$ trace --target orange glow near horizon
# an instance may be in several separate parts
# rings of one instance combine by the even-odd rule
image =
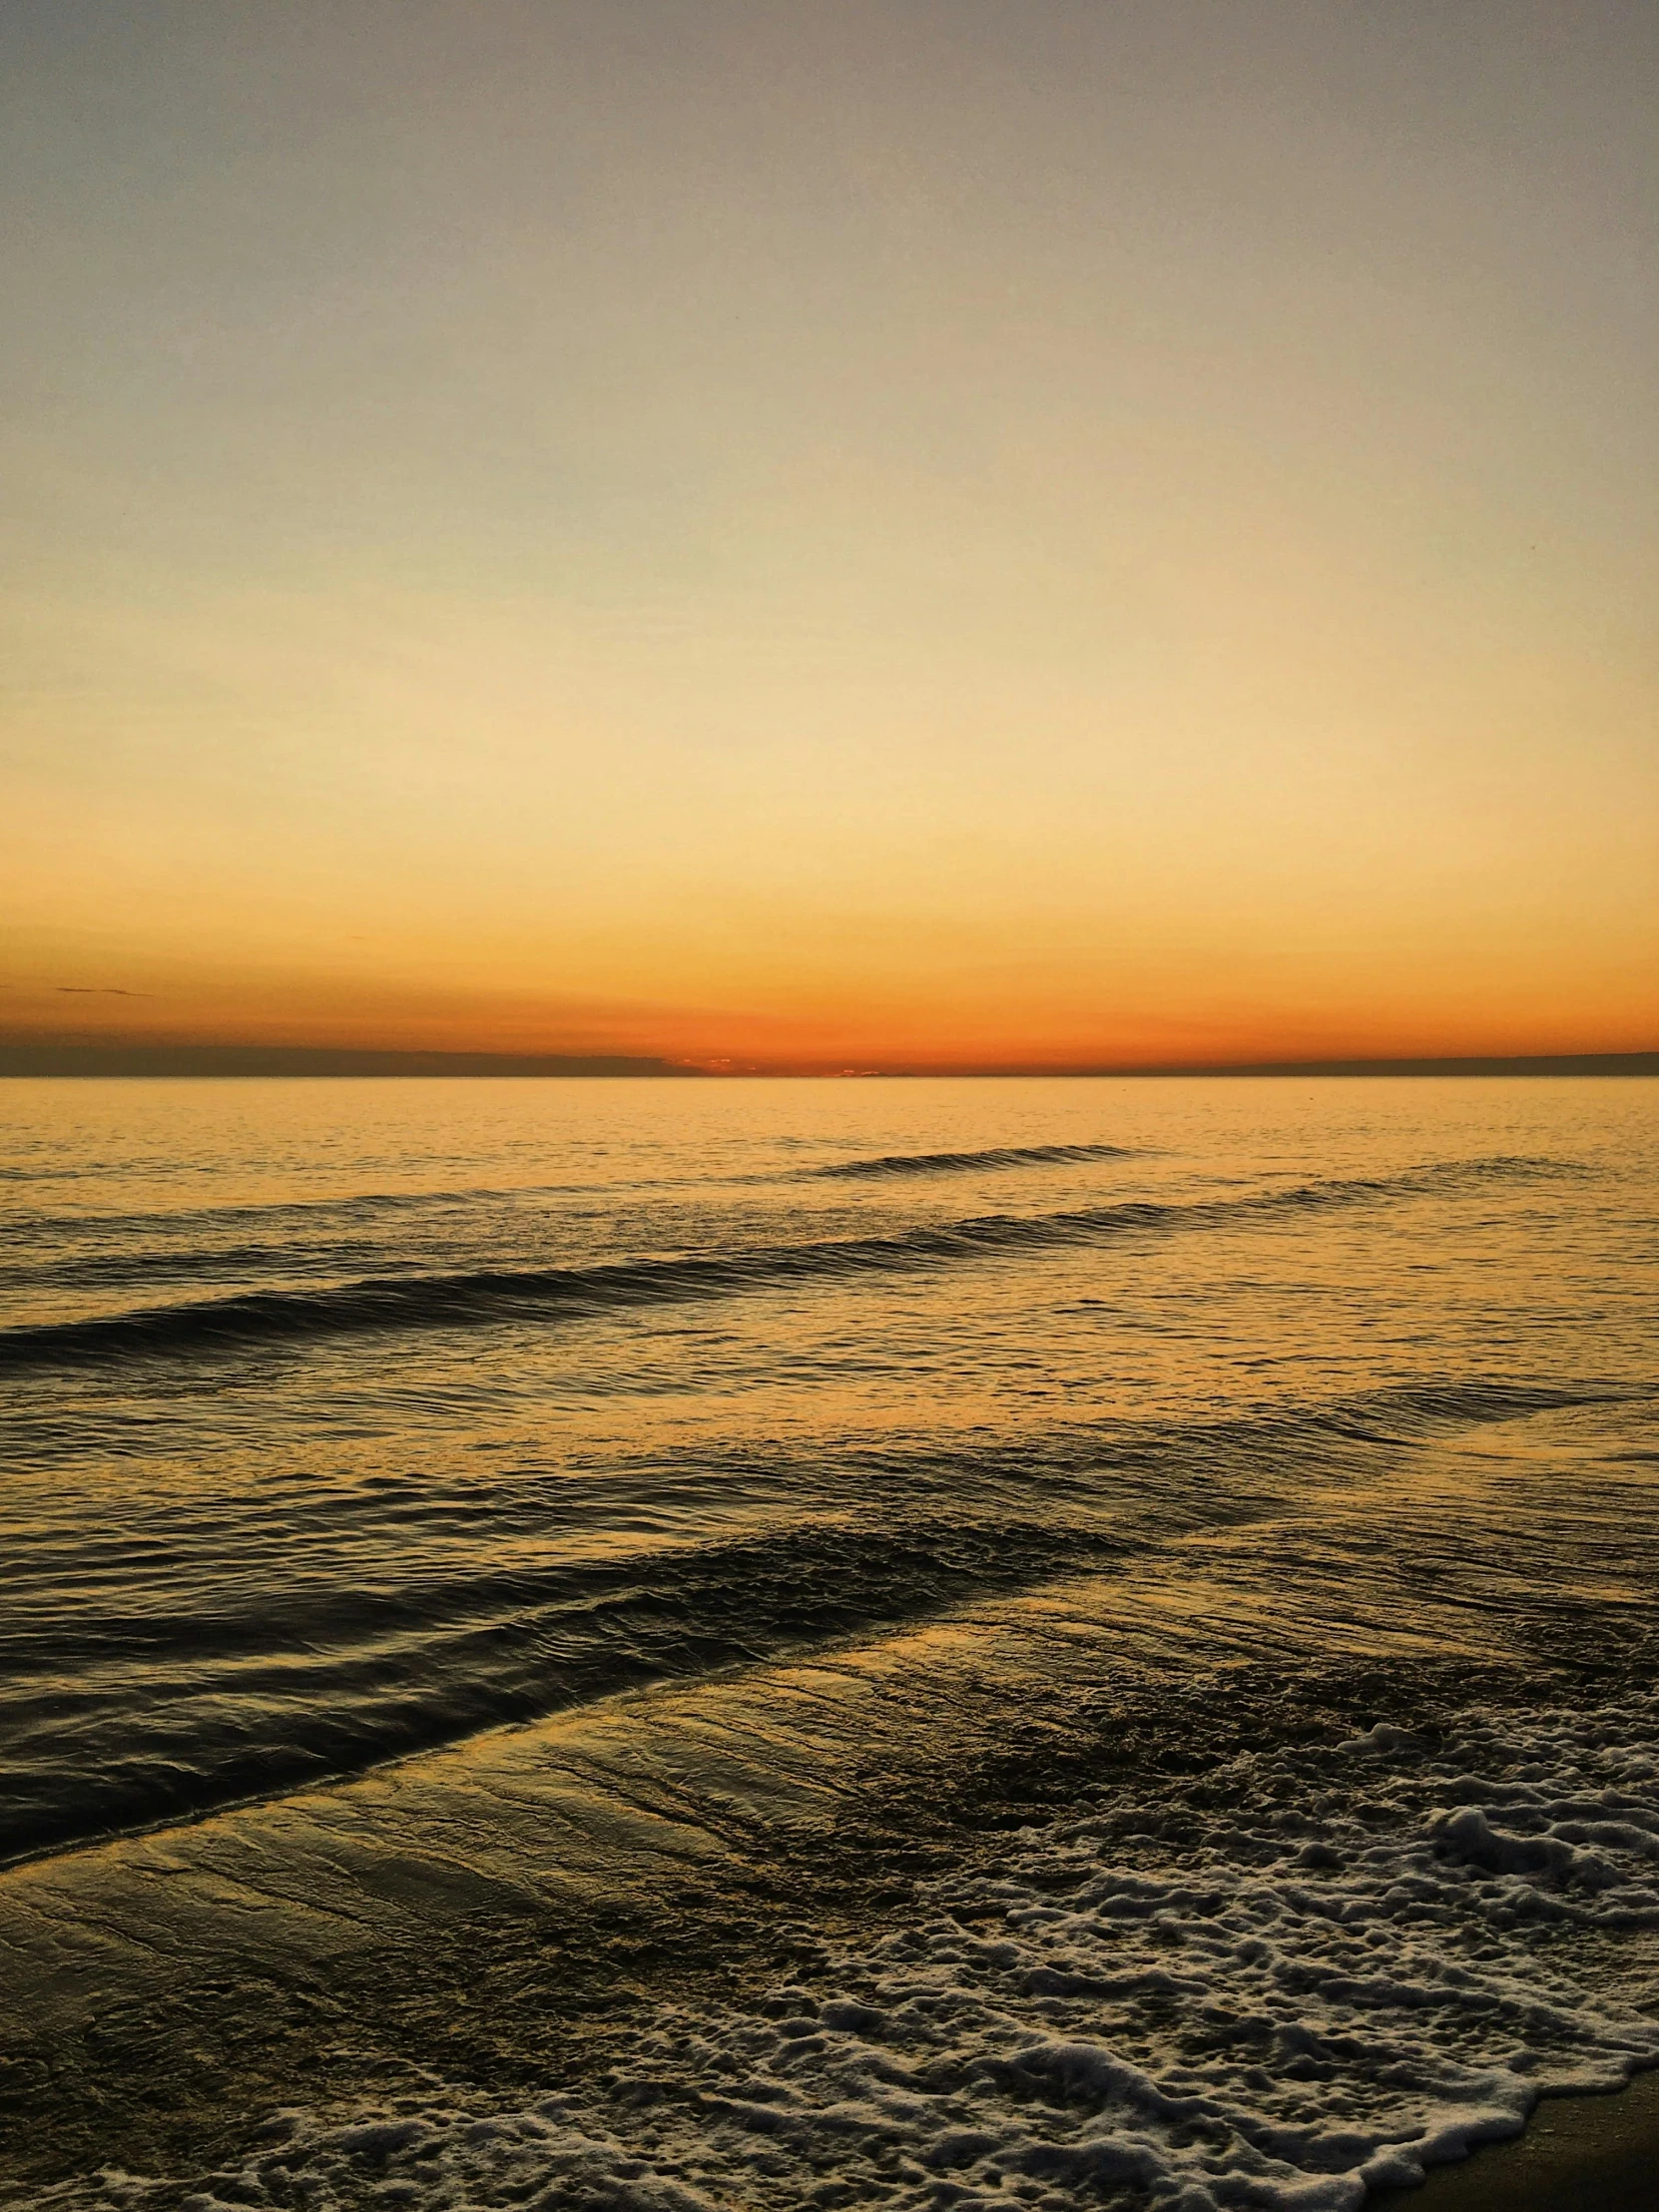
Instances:
[[[7,1035],[13,1042],[135,1048],[238,1046],[431,1053],[645,1057],[710,1073],[1068,1071],[1378,1058],[1652,1051],[1653,1027],[1642,1028],[1611,990],[1600,1008],[1579,1002],[1544,1020],[1535,996],[1518,1008],[1490,998],[1471,1006],[1458,988],[1386,992],[1384,978],[1360,1012],[1343,1003],[1347,983],[1334,982],[1326,1003],[1285,1008],[1218,988],[1219,960],[1201,977],[1167,985],[1176,1015],[1124,998],[1113,1012],[1093,1011],[1100,971],[1087,962],[1072,976],[1051,965],[1034,991],[987,970],[942,977],[927,993],[902,994],[883,972],[805,996],[794,979],[777,988],[775,1003],[729,1007],[418,990],[336,977],[155,975],[156,991],[15,991]]]
[[[358,0],[328,18],[182,12],[171,37],[14,24],[15,150],[35,215],[6,245],[14,536],[3,547],[8,690],[0,778],[0,1040],[605,1055],[762,1070],[1046,1068],[1633,1050],[1659,1047],[1659,678],[1651,619],[1659,557],[1659,307],[1629,276],[1631,222],[1659,193],[1640,24],[1529,45],[1526,29],[1263,10],[830,6],[453,11]]]

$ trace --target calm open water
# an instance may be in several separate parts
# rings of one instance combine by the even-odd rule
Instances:
[[[1541,2086],[1610,2085],[1659,2055],[1659,1747],[1648,1687],[1659,1520],[1654,1302],[1659,1233],[1659,1083],[1498,1080],[13,1082],[0,1086],[0,1393],[5,1609],[0,1624],[0,1930],[14,1966],[0,2099],[25,2126],[0,2164],[28,2204],[716,2206],[1103,2204],[1345,2208],[1520,2122]]]

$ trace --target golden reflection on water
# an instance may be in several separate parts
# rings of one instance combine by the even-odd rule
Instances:
[[[316,2062],[321,2016],[375,2017],[376,2064],[451,2034],[477,1955],[490,1956],[517,2065],[566,1998],[597,2003],[614,1942],[634,1975],[701,1972],[796,1924],[882,1910],[912,1835],[934,1854],[986,1849],[1053,1757],[1101,1759],[1115,1699],[1155,1715],[1166,1687],[1203,1679],[1215,1713],[1263,1676],[1497,1680],[1585,1662],[1643,1619],[1656,1556],[1649,1255],[1656,1212],[1649,1085],[1595,1083],[16,1085],[4,1162],[14,1238],[4,1323],[14,1329],[239,1299],[283,1321],[268,1340],[25,1362],[6,1374],[12,1685],[0,1702],[22,1805],[67,1818],[0,1881],[0,1929],[16,1960],[18,2062],[49,2069],[102,2018],[195,2009],[249,2098]],[[283,1334],[293,1313],[375,1283],[542,1278],[604,1287],[579,1310],[520,1303],[457,1322]],[[1107,1143],[1123,1155],[854,1178],[815,1176],[846,1161]],[[847,1272],[813,1256],[851,1241],[884,1257]]]

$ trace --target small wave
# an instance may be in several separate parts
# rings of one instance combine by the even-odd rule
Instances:
[[[128,1356],[267,1348],[343,1335],[395,1329],[468,1326],[686,1302],[819,1281],[916,1272],[997,1255],[1103,1244],[1122,1236],[1219,1226],[1242,1219],[1298,1215],[1477,1186],[1486,1180],[1581,1172],[1553,1162],[1504,1157],[1427,1164],[1386,1177],[1330,1179],[1239,1197],[1185,1203],[1142,1201],[1031,1216],[987,1215],[866,1237],[561,1268],[481,1271],[409,1279],[375,1278],[315,1290],[257,1293],[70,1322],[20,1326],[0,1332],[0,1370],[118,1360]]]
[[[279,1590],[225,1615],[82,1598],[66,1620],[5,1638],[13,1728],[5,1746],[10,1788],[0,1814],[0,1864],[294,1789],[667,1678],[699,1677],[868,1629],[910,1623],[976,1595],[1018,1589],[1063,1572],[1103,1569],[1132,1549],[1130,1538],[1074,1520],[1026,1524],[932,1517],[862,1525],[836,1520],[667,1551],[473,1574],[416,1576],[398,1587]],[[123,1682],[141,1668],[149,1691],[171,1672],[167,1707],[135,1716]],[[66,1731],[61,1687],[34,1713],[29,1684],[84,1681]]]
[[[1052,1145],[1009,1147],[963,1152],[942,1152],[913,1155],[884,1155],[822,1166],[805,1172],[815,1178],[851,1179],[876,1179],[1010,1169],[1028,1166],[1077,1164],[1138,1156],[1131,1148],[1106,1144]]]
[[[426,1215],[481,1205],[512,1208],[551,1198],[594,1197],[629,1198],[646,1193],[726,1187],[742,1188],[817,1179],[874,1179],[1137,1157],[1129,1148],[1101,1144],[998,1148],[975,1152],[880,1156],[806,1169],[775,1169],[724,1176],[691,1175],[510,1185],[446,1186],[426,1190],[349,1192],[321,1197],[72,1215],[51,1220],[48,1231],[54,1244],[150,1234],[176,1234],[185,1227],[208,1231],[252,1227],[271,1233],[319,1225],[364,1226],[398,1214]],[[62,1179],[79,1171],[0,1168],[0,1181]],[[37,1212],[0,1216],[0,1226],[16,1226],[40,1235],[43,1225]]]
[[[720,1536],[563,1553],[558,1540],[624,1472],[614,1464],[588,1488],[566,1468],[493,1481],[485,1495],[442,1485],[367,1499],[282,1488],[228,1528],[213,1500],[134,1509],[117,1533],[47,1532],[13,1561],[0,1644],[0,1864],[307,1786],[671,1677],[683,1680],[819,1648],[846,1635],[901,1630],[980,1598],[1144,1567],[1151,1551],[1190,1535],[1272,1521],[1319,1490],[1370,1478],[1413,1444],[1465,1425],[1630,1397],[1618,1384],[1428,1380],[1323,1402],[1267,1407],[1217,1423],[1099,1421],[899,1451],[850,1437],[839,1451],[676,1453],[671,1476],[688,1499],[748,1493],[790,1520],[731,1525]]]

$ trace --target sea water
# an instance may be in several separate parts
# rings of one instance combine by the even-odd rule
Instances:
[[[1520,2124],[1541,2089],[1613,2086],[1659,2052],[1659,1744],[1650,1687],[1659,1490],[1654,1365],[1659,1086],[1643,1080],[691,1080],[8,1083],[0,1096],[5,1611],[0,1626],[0,1935],[11,1954],[10,2117],[50,2121],[0,2158],[25,2203],[722,2206],[1091,2204],[1344,2208]]]

